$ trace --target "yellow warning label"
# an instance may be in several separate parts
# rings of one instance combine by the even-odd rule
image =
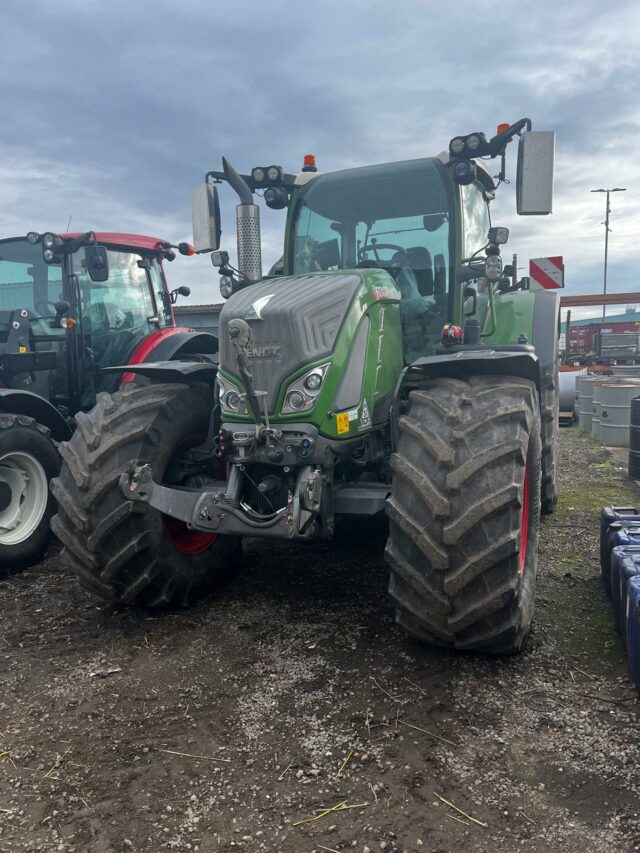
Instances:
[[[26,346],[19,346],[19,353],[26,353],[27,351],[27,350]]]
[[[349,420],[349,416],[348,412],[343,412],[336,415],[337,434],[343,434],[349,432],[350,426]]]

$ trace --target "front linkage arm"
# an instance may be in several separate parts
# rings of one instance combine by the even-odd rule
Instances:
[[[250,510],[240,506],[241,473],[237,466],[232,466],[229,481],[211,481],[207,488],[194,490],[168,487],[154,482],[151,465],[145,464],[135,468],[132,474],[122,473],[119,483],[120,491],[127,500],[148,504],[167,516],[183,521],[192,529],[206,532],[237,536],[260,536],[270,538],[312,538],[315,534],[314,522],[320,513],[322,484],[320,473],[311,466],[300,468],[296,488],[290,495],[286,505],[267,518],[254,516]]]

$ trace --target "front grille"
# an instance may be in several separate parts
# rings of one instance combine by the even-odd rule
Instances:
[[[282,469],[275,466],[263,465],[255,465],[244,471],[244,477],[242,499],[258,513],[268,515],[286,506],[288,498],[288,488],[287,475]],[[278,477],[281,481],[281,487],[275,492],[265,495],[258,490],[258,486],[269,474]]]

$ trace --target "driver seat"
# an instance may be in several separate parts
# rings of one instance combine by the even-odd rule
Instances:
[[[431,253],[424,247],[418,246],[407,248],[406,253],[409,264],[413,270],[418,284],[418,289],[421,296],[432,296],[434,293],[434,273]]]

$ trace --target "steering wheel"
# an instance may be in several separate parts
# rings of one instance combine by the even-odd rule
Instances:
[[[359,260],[363,260],[365,252],[373,252],[378,263],[382,264],[378,254],[378,250],[392,250],[398,253],[402,253],[403,256],[406,256],[406,252],[405,248],[399,245],[390,243],[370,243],[360,247],[358,254]],[[387,262],[388,265],[393,265],[389,262]]]

